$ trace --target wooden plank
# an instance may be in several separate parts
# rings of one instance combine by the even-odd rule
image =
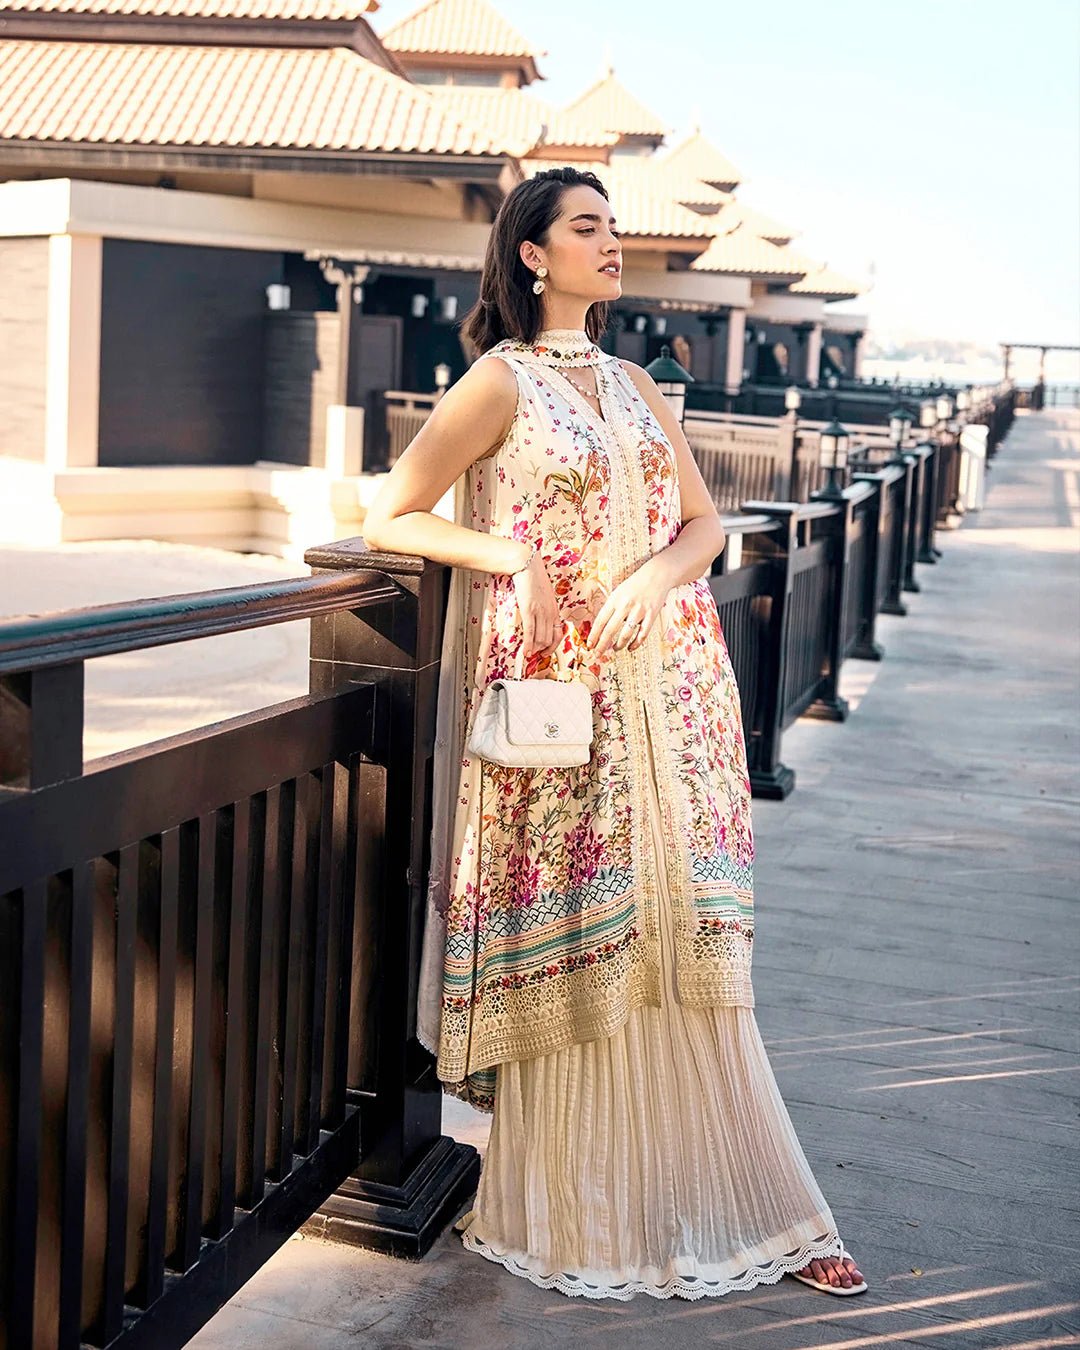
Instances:
[[[64,1154],[58,1343],[62,1350],[76,1350],[82,1338],[83,1267],[87,1186],[87,1157],[92,1015],[92,976],[94,897],[93,864],[85,863],[73,868],[69,971],[69,1003],[70,1015],[66,1115],[64,1135]]]
[[[14,1240],[8,1257],[12,1265],[10,1325],[12,1346],[19,1350],[36,1342],[37,1236],[39,1223],[42,1132],[42,1097],[47,887],[43,881],[26,887],[20,898],[19,944],[21,977],[18,989],[18,1047],[11,1232]]]
[[[248,1011],[246,1006],[244,970],[249,894],[250,802],[245,800],[234,803],[230,885],[228,892],[228,944],[223,1071],[223,1090],[220,1143],[220,1186],[216,1214],[210,1235],[219,1240],[232,1225],[236,1193],[236,1170],[240,1095],[244,1087],[241,1073],[242,1049],[247,1032]]]
[[[283,937],[283,962],[281,986],[281,1035],[282,1055],[279,1178],[291,1168],[295,1141],[297,1064],[304,930],[304,907],[307,857],[306,840],[308,809],[304,780],[294,781],[292,853],[287,912]]]
[[[4,833],[18,844],[0,853],[0,893],[18,888],[26,879],[50,874],[74,858],[98,857],[132,839],[145,838],[265,789],[267,783],[281,782],[331,760],[347,761],[369,723],[372,687],[358,684],[355,689],[294,699],[245,716],[90,763],[85,775],[60,782],[38,793],[15,796],[4,802]]]
[[[202,1243],[203,1195],[206,1165],[207,1102],[206,1094],[210,1052],[210,1028],[213,970],[213,925],[216,876],[216,813],[200,816],[198,823],[198,865],[197,896],[194,914],[194,948],[192,953],[191,1058],[187,1108],[188,1124],[186,1166],[184,1170],[184,1190],[178,1235],[177,1262],[180,1270],[186,1270],[197,1260]]]
[[[316,910],[313,946],[311,1023],[309,1035],[310,1047],[304,1151],[310,1153],[317,1144],[323,1113],[322,1109],[326,1046],[328,946],[332,945],[336,932],[332,924],[332,911],[340,902],[337,891],[334,847],[336,764],[330,763],[323,766],[318,785],[318,865],[316,883]]]
[[[170,1198],[169,1183],[169,1156],[173,1077],[174,1033],[176,1022],[176,990],[178,915],[181,885],[181,842],[179,829],[164,831],[161,840],[161,866],[157,934],[157,997],[154,1031],[154,1060],[153,1103],[147,1210],[146,1259],[144,1282],[140,1292],[140,1304],[145,1307],[160,1296],[164,1286],[167,1231]]]
[[[115,1009],[112,1043],[112,1078],[109,1117],[108,1168],[108,1211],[104,1257],[103,1337],[106,1343],[122,1330],[127,1283],[128,1213],[130,1197],[131,1104],[135,1014],[136,944],[139,892],[140,843],[133,843],[120,850],[117,877],[115,953]]]

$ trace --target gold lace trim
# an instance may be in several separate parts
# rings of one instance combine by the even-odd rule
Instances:
[[[544,985],[498,991],[496,1007],[486,1000],[483,1017],[475,1017],[475,1009],[444,1010],[437,1074],[440,1079],[454,1081],[503,1061],[535,1058],[577,1042],[607,1037],[619,1029],[633,1009],[643,1005],[660,1007],[659,966],[647,961],[641,944],[634,944],[616,959],[599,966],[589,966]]]

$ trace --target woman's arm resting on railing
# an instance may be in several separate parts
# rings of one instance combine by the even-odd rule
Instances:
[[[674,542],[651,557],[642,567],[658,572],[667,586],[671,587],[700,578],[726,546],[726,533],[683,430],[669,404],[647,372],[632,362],[622,361],[623,366],[646,401],[675,451],[677,461],[683,526]]]
[[[531,547],[523,542],[458,525],[434,513],[433,508],[473,462],[501,443],[508,433],[517,404],[517,380],[512,370],[500,359],[478,360],[435,406],[430,417],[391,468],[370,505],[362,527],[363,540],[374,550],[420,555],[438,562],[494,574],[518,571],[530,558]]]

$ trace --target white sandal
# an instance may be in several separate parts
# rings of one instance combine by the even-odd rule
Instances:
[[[830,1294],[846,1296],[858,1294],[867,1290],[868,1286],[867,1282],[854,1283],[850,1286],[836,1285],[818,1280],[811,1276],[802,1275],[793,1271],[789,1273],[793,1278],[822,1291]],[[840,1260],[853,1259],[841,1240],[839,1253],[834,1255]]]

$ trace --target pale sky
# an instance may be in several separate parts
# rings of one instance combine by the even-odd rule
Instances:
[[[690,0],[668,5],[627,0],[602,5],[581,0],[495,0],[496,6],[525,36],[549,51],[532,91],[562,106],[592,84],[609,58],[619,78],[681,138],[695,121],[744,174],[738,196],[783,221],[796,232],[795,246],[860,279],[874,278],[874,290],[841,308],[869,313],[875,334],[962,338],[993,345],[1003,340],[1080,343],[1080,0],[771,0],[767,3]],[[419,7],[418,0],[387,0],[372,18],[377,32]]]

